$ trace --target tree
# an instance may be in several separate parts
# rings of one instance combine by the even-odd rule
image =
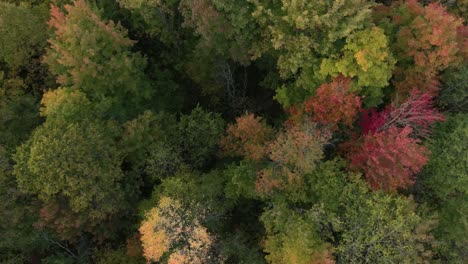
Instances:
[[[57,6],[51,6],[51,18],[48,24],[55,29],[55,37],[49,40],[51,45],[43,61],[48,64],[50,69],[57,77],[57,82],[63,86],[71,87],[85,93],[94,103],[101,103],[106,112],[112,116],[124,119],[136,112],[155,94],[144,74],[146,61],[141,55],[132,53],[130,49],[135,42],[127,37],[126,30],[121,26],[112,22],[103,22],[97,14],[88,6],[84,0],[77,0],[71,5],[65,5],[66,13],[62,13]]]
[[[343,189],[341,194],[342,212],[340,228],[341,232],[336,252],[337,260],[344,263],[426,263],[431,257],[431,249],[433,245],[433,239],[429,232],[434,226],[434,221],[430,219],[424,219],[416,213],[416,205],[411,198],[390,194],[386,194],[380,191],[371,193],[365,183],[356,178],[351,178],[351,182]]]
[[[40,121],[38,113],[38,100],[32,95],[28,93],[23,80],[18,78],[10,79],[4,79],[4,74],[0,70],[0,144],[10,152],[13,152],[17,145],[18,145],[29,136],[30,132],[38,125]]]
[[[265,226],[266,232],[266,238],[264,244],[264,251],[268,254],[266,258],[269,263],[281,264],[292,263],[296,264],[315,263],[322,263],[331,264],[335,262],[331,254],[333,250],[330,244],[324,242],[320,237],[323,218],[323,212],[318,208],[313,208],[309,210],[295,210],[288,208],[283,204],[278,204],[273,207],[268,209],[262,214],[261,219]]]
[[[373,190],[381,189],[392,192],[398,189],[404,189],[414,184],[414,175],[420,172],[422,168],[428,161],[428,152],[426,147],[418,144],[420,141],[409,136],[412,132],[412,128],[407,126],[402,129],[392,126],[386,130],[371,134],[367,134],[364,138],[362,144],[350,153],[351,168],[362,170],[366,178]]]
[[[227,2],[219,0],[181,0],[179,8],[184,18],[184,26],[193,28],[200,39],[198,44],[200,52],[206,51],[217,54],[218,57],[230,59],[243,65],[250,64],[252,48],[258,40],[259,33],[259,29],[251,13],[253,6],[248,0]]]
[[[47,118],[49,120],[59,120],[65,123],[73,123],[78,122],[88,117],[95,117],[100,115],[97,113],[96,108],[84,93],[78,90],[74,90],[71,88],[58,88],[44,93],[41,102],[40,115]]]
[[[224,155],[230,156],[235,155],[242,156],[247,159],[255,161],[258,161],[264,158],[267,152],[267,142],[273,137],[273,129],[267,125],[265,121],[260,117],[256,117],[252,114],[245,113],[244,115],[236,118],[236,124],[229,124],[226,130],[226,135],[221,138],[220,145]]]
[[[25,261],[29,254],[41,247],[40,239],[36,236],[33,224],[37,219],[36,211],[38,210],[37,206],[37,202],[35,198],[19,191],[14,175],[12,175],[13,166],[8,151],[0,145],[0,199],[3,201],[0,204],[0,235],[4,238],[0,243],[0,260],[7,262],[7,259],[12,258],[11,263]]]
[[[316,94],[304,103],[305,112],[312,115],[312,119],[317,123],[329,126],[332,128],[338,128],[338,124],[342,123],[350,127],[352,127],[356,117],[358,115],[361,105],[361,98],[354,92],[350,91],[351,80],[343,77],[339,76],[330,83],[323,84],[317,89]]]
[[[323,59],[320,68],[321,74],[328,75],[335,77],[340,74],[346,77],[356,79],[356,85],[363,96],[364,94],[364,100],[367,105],[374,106],[380,103],[383,96],[382,88],[388,85],[388,81],[392,76],[393,67],[396,62],[389,48],[388,41],[383,29],[377,27],[373,27],[355,33],[355,35],[346,39],[346,44],[343,49],[343,55],[337,59],[331,58]]]
[[[412,127],[412,136],[423,138],[425,138],[429,136],[433,124],[444,120],[444,116],[434,107],[433,97],[427,93],[422,93],[415,89],[410,94],[408,98],[401,103],[395,100],[381,112],[377,112],[373,109],[363,113],[362,119],[359,123],[362,129],[363,134],[373,133],[385,130],[393,126],[400,128],[408,127]]]
[[[299,126],[294,126],[287,129],[283,133],[279,133],[275,141],[271,142],[269,145],[269,157],[272,161],[280,166],[289,168],[292,171],[300,173],[305,173],[311,171],[315,168],[317,161],[323,158],[323,145],[327,143],[328,137],[326,131],[320,131],[314,123],[305,123]]]
[[[44,9],[40,7],[29,8],[25,6],[19,6],[12,3],[7,3],[3,1],[0,5],[1,12],[0,17],[0,144],[12,152],[17,145],[27,138],[34,127],[39,123],[38,106],[38,94],[49,85],[49,76],[47,72],[47,68],[41,65],[39,58],[44,52],[48,35]]]
[[[342,42],[349,38],[353,38],[357,32],[372,26],[371,13],[372,3],[368,1],[356,0],[336,1],[332,0],[322,1],[263,1],[251,0],[256,9],[252,14],[261,28],[262,42],[255,47],[254,59],[269,53],[276,57],[280,75],[285,80],[292,80],[278,89],[275,97],[285,108],[301,102],[306,98],[310,97],[318,86],[325,81],[324,76],[320,74],[320,66],[323,60],[335,57],[340,57],[342,53]]]
[[[183,33],[181,26],[181,19],[177,9],[179,2],[178,0],[174,1],[162,0],[164,1],[157,1],[141,0],[137,1],[125,0],[118,0],[119,5],[129,10],[133,13],[138,15],[144,23],[142,30],[153,36],[158,36],[162,42],[168,45],[178,45],[177,41],[181,41],[181,33]]]
[[[395,84],[397,89],[400,94],[406,94],[415,88],[433,95],[438,91],[439,85],[438,74],[449,67],[458,65],[466,54],[464,45],[466,45],[464,38],[459,35],[464,32],[462,19],[456,17],[446,12],[445,8],[439,3],[432,3],[424,7],[415,0],[395,3],[391,8],[383,8],[377,15],[378,19],[383,26],[395,41],[394,52],[398,60],[397,67],[395,73]]]
[[[36,56],[40,56],[47,43],[47,28],[42,10],[39,8],[28,8],[9,3],[1,2],[0,5],[2,12],[0,16],[0,35],[2,36],[0,39],[0,61],[5,62],[8,67],[12,69],[17,69],[22,66],[29,66],[26,64],[31,63],[31,59]]]
[[[140,227],[141,239],[145,258],[149,261],[160,261],[164,259],[169,263],[208,263],[210,260],[210,252],[213,245],[213,238],[202,224],[202,212],[193,207],[186,207],[178,201],[168,197],[161,197],[158,206],[152,209],[147,213],[146,218],[142,223]]]
[[[243,160],[238,164],[232,164],[225,169],[224,174],[229,180],[225,187],[225,191],[226,197],[231,198],[238,198],[242,197],[247,198],[256,198],[257,194],[255,188],[255,183],[257,175],[258,166],[252,162],[247,161]]]
[[[14,158],[15,164],[14,171],[20,190],[38,197],[43,204],[39,226],[43,226],[55,231],[60,238],[72,240],[84,232],[89,232],[99,239],[106,238],[115,234],[110,225],[106,226],[107,222],[128,208],[128,204],[137,191],[134,184],[135,179],[125,179],[124,174],[121,169],[123,154],[119,149],[117,142],[119,131],[114,122],[94,121],[85,119],[80,122],[72,123],[64,123],[59,120],[48,119],[45,123],[34,131],[30,139],[18,148]]]
[[[304,182],[304,174],[312,172],[316,168],[317,164],[323,157],[323,147],[327,142],[329,136],[325,131],[321,131],[317,129],[314,123],[305,123],[298,126],[289,127],[286,131],[279,133],[276,139],[270,143],[268,147],[270,160],[272,164],[266,168],[257,173],[256,190],[261,195],[271,195],[277,191],[284,191],[287,193],[295,193],[300,189]]]
[[[448,117],[447,121],[437,125],[433,135],[428,144],[431,152],[429,161],[422,173],[422,184],[428,188],[423,196],[428,203],[432,205],[439,215],[439,224],[434,233],[441,243],[440,247],[442,256],[452,263],[463,263],[466,258],[465,248],[468,243],[468,224],[465,220],[468,213],[466,205],[468,197],[468,178],[466,173],[467,169],[468,151],[465,143],[468,137],[468,123],[466,114],[456,114]]]
[[[122,138],[122,142],[125,147],[127,153],[125,161],[135,173],[143,175],[147,184],[153,184],[162,178],[174,175],[179,170],[183,170],[186,166],[181,156],[180,149],[174,144],[177,137],[177,122],[175,116],[164,112],[161,112],[156,114],[151,111],[146,111],[137,117],[125,123]]]
[[[180,148],[182,155],[182,159],[195,168],[201,168],[209,162],[214,154],[216,154],[219,139],[224,128],[224,121],[219,114],[208,112],[197,106],[190,114],[181,116],[180,120],[177,126],[178,132],[177,142],[175,142]]]
[[[441,91],[440,95],[439,100],[444,107],[449,111],[457,111],[465,113],[468,113],[468,96],[466,92],[468,89],[468,67],[466,64],[458,69],[449,69],[441,76],[442,82]]]

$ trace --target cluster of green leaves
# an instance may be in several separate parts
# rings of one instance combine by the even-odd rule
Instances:
[[[465,257],[464,249],[468,243],[466,238],[468,233],[468,226],[466,221],[468,194],[466,171],[467,171],[467,147],[465,143],[468,137],[468,126],[466,114],[457,114],[449,117],[445,122],[438,125],[435,129],[433,137],[429,142],[429,148],[431,151],[431,156],[423,174],[423,183],[431,191],[425,194],[438,213],[440,222],[435,234],[441,241],[441,251],[448,256],[450,261],[455,262],[463,260]]]

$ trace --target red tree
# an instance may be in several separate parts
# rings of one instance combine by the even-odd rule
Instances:
[[[312,97],[304,103],[304,109],[306,113],[314,115],[312,117],[313,121],[323,125],[328,125],[332,128],[337,128],[338,123],[342,123],[350,127],[351,127],[356,117],[361,109],[361,98],[354,93],[350,91],[351,79],[339,76],[332,80],[332,82],[323,84],[317,89],[316,95]]]
[[[381,112],[377,112],[373,109],[364,113],[359,124],[361,126],[363,134],[373,133],[385,130],[393,126],[400,128],[403,128],[409,125],[413,130],[412,136],[423,137],[427,137],[430,132],[430,128],[435,122],[444,121],[444,116],[433,106],[433,97],[426,93],[422,93],[414,89],[410,94],[409,98],[400,104],[394,102]]]
[[[395,191],[400,188],[404,189],[414,184],[414,177],[428,161],[428,151],[425,147],[418,144],[419,140],[409,137],[413,129],[407,126],[402,129],[392,126],[386,130],[375,133],[370,133],[364,136],[363,143],[350,154],[351,167],[359,169],[363,171],[366,178],[370,185],[374,190],[381,189],[388,191]]]

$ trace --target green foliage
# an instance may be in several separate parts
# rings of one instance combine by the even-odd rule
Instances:
[[[68,86],[84,92],[93,102],[104,104],[113,116],[124,118],[131,112],[137,111],[153,94],[154,90],[150,86],[149,82],[144,73],[147,61],[139,54],[132,53],[130,49],[135,42],[128,38],[126,30],[121,26],[112,22],[105,22],[88,6],[84,0],[79,0],[70,5],[66,5],[67,13],[63,13],[53,5],[51,9],[51,19],[48,24],[55,28],[55,37],[50,40],[51,47],[47,51],[44,62],[48,64],[50,69],[57,77],[57,82],[64,86]]]
[[[305,175],[305,183],[303,187],[305,193],[307,193],[305,202],[310,202],[316,204],[322,204],[324,208],[333,212],[339,212],[340,200],[341,194],[335,190],[341,190],[346,186],[348,175],[346,171],[344,170],[346,165],[344,161],[340,159],[335,159],[333,160],[324,162],[319,164],[315,170]]]
[[[440,96],[440,100],[443,105],[450,111],[454,111],[459,112],[468,113],[468,65],[466,64],[458,69],[450,69],[445,72],[442,76],[442,87]]]
[[[207,164],[212,156],[216,153],[219,139],[224,129],[224,122],[220,115],[215,113],[207,112],[198,106],[188,115],[182,115],[177,127],[178,131],[177,143],[180,146],[183,159],[192,166],[196,168],[200,168]]]
[[[128,179],[124,183],[124,175],[120,167],[122,162],[122,153],[116,141],[119,131],[115,124],[111,122],[91,121],[86,119],[78,123],[65,123],[51,119],[36,129],[29,140],[19,147],[14,158],[15,162],[14,173],[17,179],[20,190],[37,196],[45,205],[42,216],[49,227],[56,230],[62,238],[72,238],[83,231],[101,223],[127,207],[128,199],[137,191],[131,187],[132,181]],[[73,222],[64,222],[59,225],[53,225],[60,220],[54,221],[54,204],[61,204],[70,210],[70,214],[63,217],[71,217]]]
[[[198,45],[199,51],[209,56],[213,56],[213,53],[220,57],[238,62],[241,64],[246,65],[250,63],[251,50],[253,46],[258,40],[259,30],[250,12],[254,8],[252,4],[245,0],[239,1],[205,0],[184,0],[180,2],[180,9],[184,19],[184,26],[194,28],[196,34],[200,36]]]
[[[0,198],[2,202],[0,204],[0,236],[3,238],[0,243],[0,260],[3,261],[11,256],[8,255],[15,255],[11,263],[15,263],[14,258],[19,262],[22,257],[26,257],[40,246],[40,242],[32,225],[37,220],[37,216],[33,213],[37,210],[35,203],[35,199],[22,193],[18,190],[15,177],[11,174],[12,168],[7,151],[0,144]]]
[[[225,188],[226,197],[231,198],[238,198],[242,197],[249,198],[256,198],[257,194],[255,190],[255,182],[257,175],[257,166],[251,162],[245,161],[241,161],[239,165],[233,164],[226,168],[227,169],[223,172],[229,180]]]
[[[442,254],[455,262],[457,260],[462,264],[466,258],[466,253],[463,253],[468,243],[468,225],[466,218],[468,211],[467,202],[468,204],[468,149],[466,143],[468,139],[468,123],[466,114],[458,114],[449,117],[446,122],[441,123],[437,126],[429,143],[431,154],[429,161],[424,170],[423,177],[423,184],[429,188],[427,196],[432,197],[432,203],[439,214],[439,225],[435,233],[437,237],[441,239],[442,243]],[[448,256],[451,254],[455,256]]]
[[[83,92],[69,88],[57,88],[59,89],[49,91],[43,94],[40,111],[41,116],[45,117],[49,120],[59,120],[65,123],[73,123],[81,120],[87,117],[94,116],[96,115],[94,106]]]
[[[0,2],[0,10],[2,10],[0,17],[0,62],[5,62],[8,67],[13,68],[17,68],[27,64],[32,57],[39,55],[47,43],[47,27],[43,10],[39,8],[29,8],[8,3]]]
[[[172,139],[174,138],[173,134],[176,129],[177,124],[174,116],[163,112],[156,114],[150,111],[145,111],[144,113],[124,124],[124,130],[122,138],[122,142],[126,149],[127,154],[125,160],[132,164],[133,168],[148,174],[151,182],[159,178],[166,176],[170,176],[174,174],[182,162],[178,149],[171,145]]]
[[[433,221],[423,219],[415,213],[416,205],[410,198],[385,194],[381,192],[370,193],[365,183],[355,178],[352,183],[343,189],[341,198],[343,209],[340,240],[337,249],[337,258],[344,263],[423,263],[432,256],[430,250],[432,239],[427,233],[434,225]]]
[[[370,106],[374,106],[380,103],[383,95],[382,88],[388,85],[388,82],[392,75],[393,66],[396,62],[389,49],[388,42],[383,30],[377,27],[357,32],[354,36],[346,39],[346,44],[343,49],[343,56],[337,59],[324,59],[321,65],[320,72],[325,75],[337,76],[341,74],[348,77],[357,79],[356,85],[356,89],[362,93],[365,97],[365,103]]]
[[[141,17],[144,24],[143,27],[145,31],[151,35],[157,35],[161,41],[167,44],[177,44],[176,42],[180,40],[180,23],[181,23],[179,15],[177,12],[177,8],[179,0],[162,0],[158,1],[146,0],[118,0],[119,4],[133,13]]]
[[[276,99],[285,107],[302,101],[307,97],[313,94],[314,90],[325,80],[319,73],[321,64],[323,59],[340,57],[344,41],[348,38],[352,38],[358,31],[371,27],[371,8],[373,4],[368,1],[356,0],[336,1],[332,0],[310,1],[306,0],[296,1],[291,0],[281,1],[264,1],[250,0],[256,6],[253,15],[262,29],[262,42],[255,50],[255,58],[272,51],[278,56],[278,67],[281,77],[285,79],[293,80],[292,84],[282,87],[277,93]]]
[[[237,233],[230,237],[226,238],[223,242],[221,251],[221,255],[227,259],[227,261],[233,261],[229,263],[247,264],[252,263],[260,264],[265,263],[265,260],[263,254],[261,254],[261,250],[258,245],[252,244],[254,245],[249,244],[248,237],[246,234],[241,234]]]
[[[0,71],[0,145],[2,145],[10,151],[11,151],[19,144],[29,136],[29,134],[39,122],[38,105],[36,98],[32,95],[26,93],[26,89],[23,81],[19,78],[9,79],[3,79],[3,72]]]
[[[144,258],[135,256],[129,256],[124,248],[112,249],[108,249],[106,248],[94,254],[94,260],[96,264],[115,264],[119,263],[134,264],[142,264],[146,263]]]
[[[318,208],[313,208],[309,210],[299,210],[290,209],[284,204],[277,204],[272,208],[267,210],[262,214],[261,219],[265,226],[266,232],[266,237],[264,249],[267,254],[266,258],[269,263],[281,264],[292,263],[296,264],[315,263],[334,263],[330,251],[330,246],[321,239],[320,234],[322,230],[321,223],[323,212]]]

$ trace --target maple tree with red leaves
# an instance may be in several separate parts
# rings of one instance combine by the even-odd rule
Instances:
[[[336,128],[338,123],[342,123],[352,128],[353,123],[361,108],[361,98],[354,93],[350,91],[351,79],[342,76],[338,76],[329,83],[322,84],[317,90],[316,95],[312,97],[304,103],[304,108],[305,112],[312,115],[312,120],[320,124],[327,125]]]
[[[341,75],[337,77],[333,78],[331,82],[323,84],[317,88],[316,95],[312,96],[307,100],[304,103],[295,105],[288,108],[289,118],[286,124],[289,125],[297,125],[303,123],[304,119],[308,119],[321,125],[326,126],[333,130],[337,130],[340,123],[353,128],[353,123],[361,110],[362,102],[361,97],[355,92],[351,91],[352,80]]]
[[[393,192],[399,189],[404,189],[414,184],[414,175],[417,174],[428,161],[428,151],[425,146],[419,145],[420,140],[409,137],[413,130],[409,125],[400,130],[397,126],[392,126],[385,130],[380,132],[367,134],[363,139],[363,143],[350,154],[351,167],[362,170],[366,179],[374,190],[382,189],[388,191]]]
[[[410,126],[413,130],[412,134],[413,136],[425,138],[430,134],[430,129],[433,124],[444,120],[444,116],[434,107],[433,97],[427,93],[422,93],[414,89],[406,100],[400,104],[395,101],[390,105],[386,107],[383,111],[378,112],[374,109],[364,112],[363,113],[362,118],[359,124],[362,130],[363,134],[373,133],[385,130],[393,126],[400,128]]]

